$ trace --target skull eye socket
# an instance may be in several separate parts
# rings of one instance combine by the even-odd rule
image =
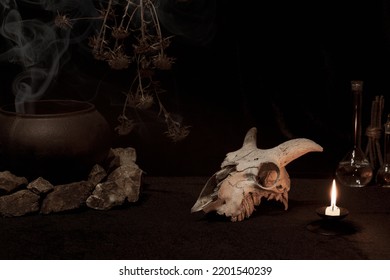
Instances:
[[[266,163],[262,163],[259,169],[258,178],[258,182],[262,187],[266,188],[270,188],[276,184],[278,182],[280,174],[280,171],[277,165],[271,162],[264,162]]]

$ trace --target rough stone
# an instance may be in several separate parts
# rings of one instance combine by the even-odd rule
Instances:
[[[1,215],[10,217],[15,216],[22,216],[26,214],[39,211],[39,204],[40,196],[30,191],[25,189],[14,193],[9,195],[5,195],[0,197],[0,211]]]
[[[143,171],[139,168],[137,164],[132,163],[130,164],[121,166],[114,170],[108,177],[108,181],[113,181],[117,183],[117,185],[125,191],[128,202],[135,202],[139,200],[140,187],[142,183],[142,177]]]
[[[31,182],[27,185],[27,189],[28,189],[34,193],[39,195],[41,194],[45,194],[53,190],[54,186],[48,181],[45,179],[41,177],[38,177],[38,178]]]
[[[48,194],[43,201],[41,208],[40,213],[44,214],[48,214],[52,212],[60,212],[64,211],[77,209],[85,205],[86,200],[91,194],[95,186],[91,182],[87,181],[81,181],[68,184],[55,186],[53,191]]]
[[[10,193],[15,190],[19,187],[23,185],[28,184],[28,180],[24,177],[19,177],[13,174],[9,171],[2,171],[4,172],[0,172],[0,189],[1,191],[6,193]]]
[[[94,165],[88,177],[88,181],[89,181],[95,186],[103,180],[107,175],[107,173],[103,167],[98,164],[97,164],[95,165]]]
[[[113,154],[117,157],[119,158],[119,164],[120,166],[124,165],[128,165],[133,163],[136,162],[136,151],[135,149],[131,147],[126,147],[128,148],[116,148],[112,149]]]
[[[129,202],[136,202],[139,198],[143,172],[136,163],[136,149],[129,147],[125,148],[111,148],[109,154],[104,162],[93,166],[87,180],[83,181],[60,185],[55,186],[45,179],[40,177],[30,182],[24,177],[19,177],[8,171],[0,172],[0,196],[4,195],[0,201],[0,215],[9,216],[18,216],[26,214],[24,213],[37,212],[43,214],[73,210],[86,206],[99,210],[106,210],[116,206],[122,205],[126,200]]]
[[[118,167],[120,166],[120,161],[119,157],[114,154],[113,149],[110,149],[109,154],[107,157],[106,162],[106,164],[104,165],[107,172],[108,173],[110,173]]]
[[[86,201],[87,206],[94,209],[99,210],[108,210],[118,205],[122,205],[126,198],[126,194],[124,189],[118,186],[116,182],[111,181],[107,182],[99,183],[96,187],[92,194]]]

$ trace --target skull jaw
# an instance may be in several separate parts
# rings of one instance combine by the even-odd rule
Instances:
[[[249,218],[260,204],[263,198],[269,200],[275,200],[283,203],[285,210],[288,210],[288,192],[290,188],[290,182],[288,174],[284,167],[281,169],[280,175],[270,188],[262,188],[257,182],[253,181],[252,177],[248,177],[242,172],[236,172],[230,175],[221,182],[217,199],[207,205],[202,209],[206,213],[215,211],[220,215],[224,215],[230,218],[231,222],[240,221]]]

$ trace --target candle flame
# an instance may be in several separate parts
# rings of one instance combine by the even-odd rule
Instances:
[[[331,206],[333,210],[336,206],[336,199],[337,193],[335,180],[333,180],[331,192]]]

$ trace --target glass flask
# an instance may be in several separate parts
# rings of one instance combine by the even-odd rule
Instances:
[[[376,176],[376,182],[381,186],[390,188],[390,114],[388,114],[387,121],[384,126],[384,160],[382,165],[379,169]]]
[[[351,187],[363,187],[367,185],[371,182],[373,175],[373,168],[361,148],[361,111],[362,101],[363,81],[353,80],[351,83],[351,89],[353,96],[353,125],[354,131],[353,146],[339,163],[336,169],[336,179],[343,185]]]

